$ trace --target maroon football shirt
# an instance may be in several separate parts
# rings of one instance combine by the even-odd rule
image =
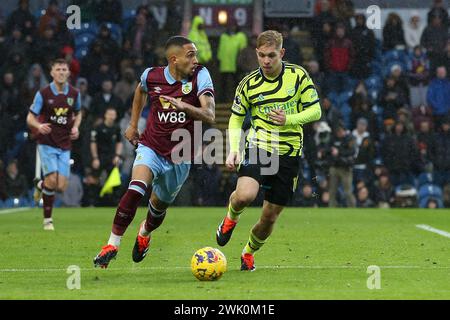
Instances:
[[[74,117],[76,113],[80,111],[81,103],[78,90],[69,84],[64,87],[64,93],[58,93],[55,85],[53,82],[39,91],[38,91],[30,108],[31,112],[36,115],[41,123],[50,123],[52,130],[50,134],[46,135],[37,134],[37,143],[47,145],[65,150],[71,150],[71,144],[70,133],[74,123]]]
[[[191,137],[190,158],[192,160],[194,156],[194,120],[188,117],[184,112],[176,110],[172,105],[163,101],[160,96],[165,95],[181,99],[182,101],[199,108],[201,107],[199,97],[203,94],[208,92],[214,96],[214,91],[211,79],[208,70],[204,67],[199,65],[195,70],[192,76],[184,81],[176,81],[170,74],[168,67],[161,67],[149,68],[145,70],[141,77],[141,85],[148,94],[150,101],[150,111],[147,120],[146,128],[140,138],[140,143],[154,150],[155,152],[169,160],[172,161],[171,155],[173,151],[181,149],[183,145],[183,141],[171,141],[171,137],[175,130],[180,129],[184,129],[188,131]]]

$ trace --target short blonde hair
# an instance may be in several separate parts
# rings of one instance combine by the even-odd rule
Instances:
[[[281,49],[283,44],[283,39],[282,34],[274,30],[268,30],[263,32],[258,36],[257,41],[257,48],[259,48],[266,45],[270,46],[274,45],[277,49]]]

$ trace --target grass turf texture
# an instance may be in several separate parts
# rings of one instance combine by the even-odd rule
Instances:
[[[140,208],[135,219],[125,235],[118,256],[106,270],[93,268],[92,259],[108,239],[114,211],[110,208],[90,208],[76,209],[56,208],[54,212],[55,232],[43,232],[41,210],[37,209],[14,213],[0,214],[0,299],[274,299],[450,299],[450,239],[418,228],[416,224],[427,224],[442,230],[450,231],[450,211],[351,209],[286,209],[279,218],[273,234],[264,247],[255,256],[257,270],[253,272],[239,272],[241,251],[248,237],[249,230],[259,217],[260,208],[246,209],[228,245],[220,249],[228,259],[228,270],[218,282],[201,282],[194,278],[189,268],[192,255],[197,249],[206,246],[218,247],[215,241],[215,230],[226,210],[222,208],[171,208],[164,223],[154,234],[149,253],[143,262],[134,265],[130,257],[138,226],[145,215],[145,208]],[[68,290],[65,283],[70,275],[66,271],[71,264],[81,267],[81,290]],[[368,290],[367,284],[369,264],[381,267],[381,290]]]

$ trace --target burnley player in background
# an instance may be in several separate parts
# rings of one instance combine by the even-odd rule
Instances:
[[[146,219],[141,223],[136,239],[132,254],[133,262],[140,262],[146,255],[150,244],[151,232],[160,226],[164,219],[168,207],[174,200],[188,176],[190,167],[190,161],[177,161],[172,156],[180,145],[175,141],[171,141],[172,133],[176,130],[187,130],[193,139],[194,133],[194,120],[199,120],[211,124],[215,122],[215,112],[214,91],[212,81],[208,71],[205,67],[198,65],[197,52],[195,44],[187,38],[180,36],[173,36],[166,42],[165,50],[168,66],[147,68],[143,73],[134,94],[131,120],[129,126],[125,132],[125,136],[132,144],[137,146],[131,181],[127,190],[121,199],[114,218],[112,229],[108,243],[94,259],[94,265],[106,268],[111,260],[118,254],[121,238],[132,221],[141,200],[151,183],[152,191],[148,205],[148,211]],[[148,98],[151,106],[144,133],[140,135],[137,128],[140,116]],[[191,161],[195,151],[191,149]]]
[[[62,59],[57,59],[51,63],[51,75],[54,81],[36,93],[27,117],[27,123],[31,130],[37,133],[37,146],[41,162],[44,179],[36,181],[34,201],[39,201],[42,195],[43,200],[44,230],[54,230],[52,214],[55,192],[63,192],[67,187],[67,183],[70,172],[70,159],[71,141],[77,139],[79,135],[78,129],[81,122],[81,100],[79,91],[67,82],[70,75],[69,67],[66,61]]]

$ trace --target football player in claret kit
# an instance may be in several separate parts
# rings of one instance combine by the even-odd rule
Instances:
[[[35,188],[34,201],[39,202],[41,195],[43,200],[44,230],[54,230],[52,214],[55,192],[62,192],[67,188],[67,184],[70,173],[70,159],[71,141],[77,139],[79,135],[78,129],[82,120],[80,95],[79,91],[68,83],[70,73],[68,63],[63,59],[57,59],[51,63],[51,74],[53,81],[47,86],[37,92],[35,96],[27,117],[27,123],[31,130],[36,132],[38,154],[41,164],[44,180],[38,178],[35,182]]]
[[[281,212],[291,199],[297,184],[303,140],[303,125],[320,119],[321,111],[318,94],[314,85],[306,70],[300,66],[282,61],[285,50],[282,46],[282,35],[276,31],[268,30],[258,35],[256,52],[260,68],[243,78],[237,88],[234,102],[231,109],[232,113],[229,122],[230,152],[225,165],[231,170],[237,170],[238,178],[236,190],[231,194],[227,213],[216,231],[216,240],[221,247],[227,244],[238,221],[245,208],[252,203],[261,187],[265,194],[261,217],[251,230],[249,239],[241,254],[241,271],[251,271],[255,270],[254,253],[261,248],[272,232],[276,221]],[[247,112],[251,113],[252,119],[245,149],[241,157],[239,151],[242,125]],[[279,163],[270,174],[266,169],[266,160],[270,160],[270,167],[275,162]],[[262,157],[269,154],[271,158]]]
[[[163,221],[168,207],[174,200],[189,174],[190,164],[194,154],[191,146],[190,160],[179,161],[172,156],[179,146],[177,141],[171,141],[172,134],[177,130],[188,131],[191,136],[191,144],[193,144],[194,130],[194,120],[199,120],[211,124],[215,122],[215,112],[214,91],[212,81],[208,71],[205,67],[198,65],[197,52],[195,44],[187,38],[180,36],[173,36],[166,42],[165,50],[168,66],[148,68],[143,72],[134,94],[131,120],[129,126],[125,132],[125,137],[137,147],[135,160],[132,172],[132,178],[127,191],[122,197],[116,211],[108,244],[102,248],[100,252],[94,259],[94,265],[106,268],[111,260],[118,254],[121,238],[132,221],[142,198],[151,184],[152,190],[149,201],[147,217],[140,225],[133,250],[132,257],[134,262],[140,262],[146,255],[151,241],[151,232],[159,227]],[[148,98],[151,105],[145,131],[140,135],[137,128],[139,118]]]

